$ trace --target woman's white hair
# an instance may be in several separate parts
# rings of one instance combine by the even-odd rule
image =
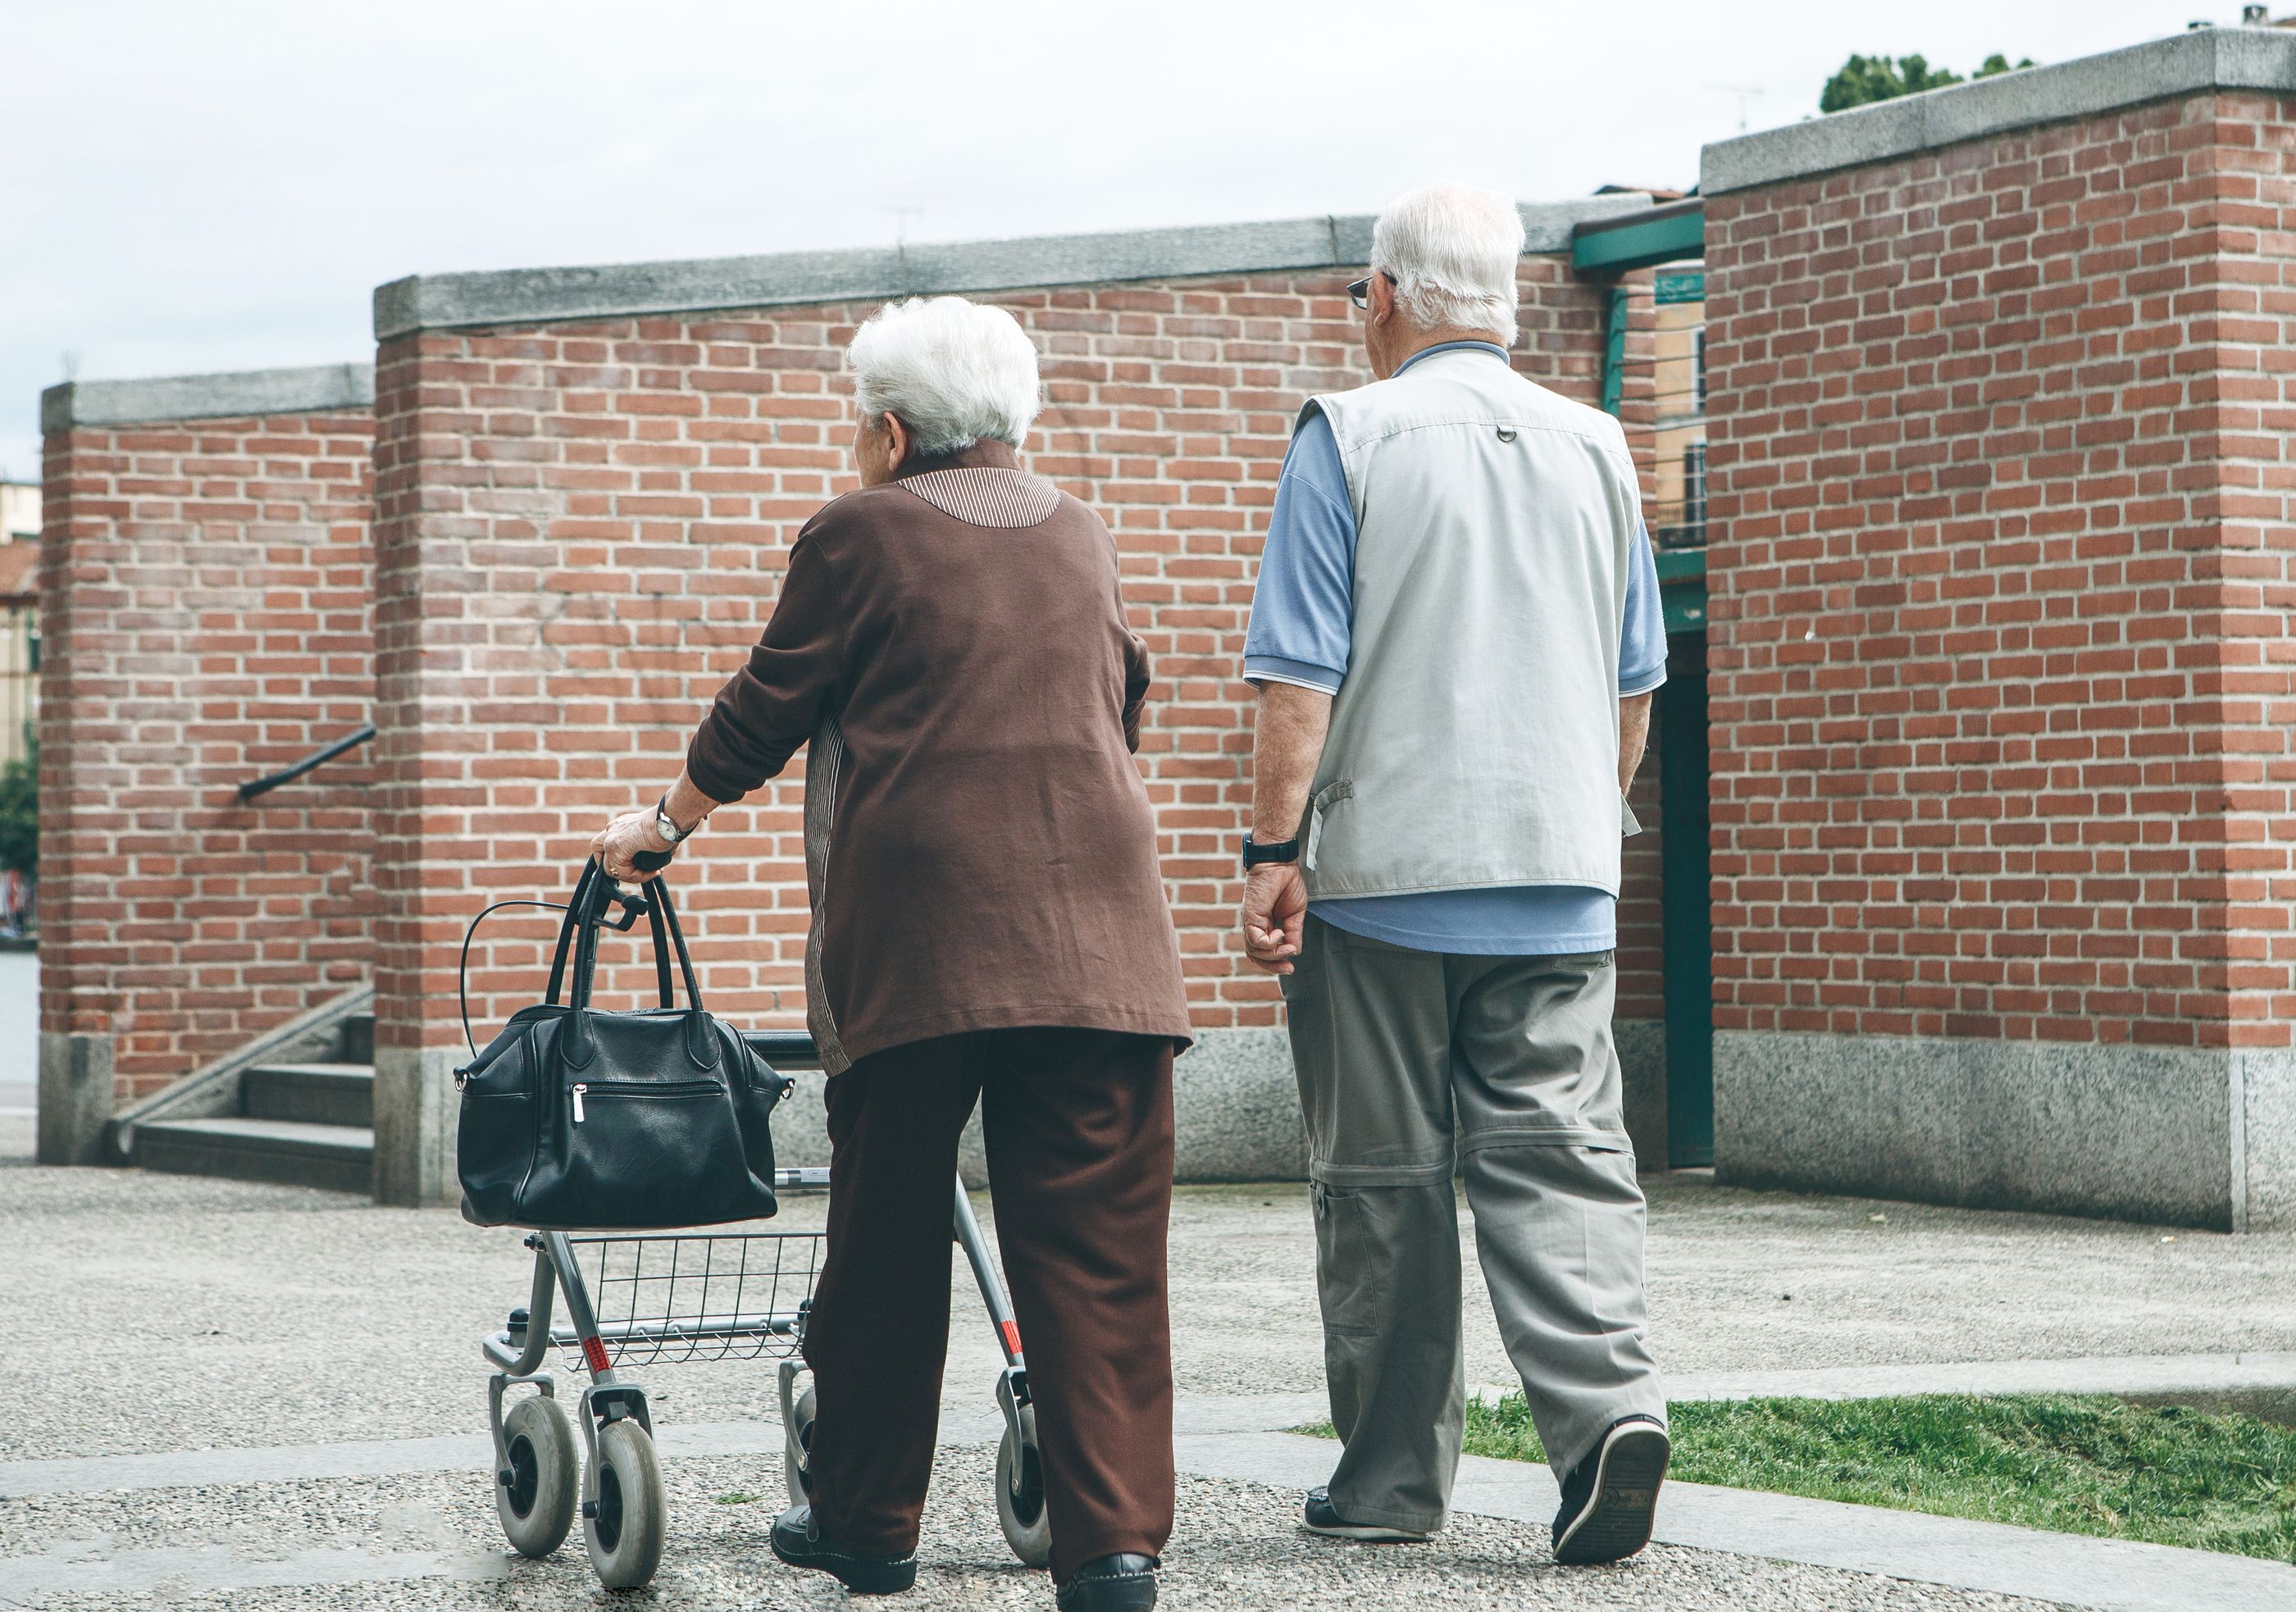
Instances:
[[[1512,345],[1516,334],[1516,273],[1526,235],[1515,202],[1503,194],[1456,183],[1440,183],[1406,193],[1389,203],[1374,225],[1370,266],[1394,280],[1398,305],[1421,329],[1455,328],[1488,332],[1504,345]]]
[[[858,329],[847,351],[856,379],[858,406],[865,421],[890,412],[902,421],[914,438],[914,453],[927,457],[953,453],[986,438],[1020,447],[1040,404],[1037,348],[1011,313],[953,295],[888,303]]]

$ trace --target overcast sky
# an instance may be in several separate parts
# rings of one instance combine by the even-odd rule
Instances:
[[[1814,114],[1822,83],[1849,52],[1923,54],[1965,74],[1993,50],[2054,62],[2238,15],[2224,0],[1936,0],[1882,6],[1829,0],[1151,0],[1145,4],[918,4],[912,0],[682,0],[652,4],[516,0],[0,0],[0,474],[37,477],[37,392],[54,381],[370,358],[370,289],[409,272],[584,263],[943,240],[1360,212],[1425,179],[1460,176],[1537,200],[1582,194],[1604,183],[1690,186],[1703,142]]]

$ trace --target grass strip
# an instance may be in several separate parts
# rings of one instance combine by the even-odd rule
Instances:
[[[2296,1562],[2296,1431],[2243,1415],[2215,1415],[2179,1406],[2143,1407],[2107,1395],[1922,1395],[1835,1401],[1791,1398],[1679,1403],[1669,1408],[1675,1479],[1898,1509],[2067,1533],[2187,1547]],[[1546,1460],[1523,1397],[1512,1394],[1495,1404],[1469,1401],[1464,1448],[1471,1454],[1535,1461]],[[1328,1423],[1300,1429],[1332,1437]]]

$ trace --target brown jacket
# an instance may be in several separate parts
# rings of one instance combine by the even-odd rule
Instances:
[[[1017,469],[1010,449],[987,442],[834,500],[800,532],[777,604],[749,662],[723,689],[688,749],[688,774],[713,799],[734,800],[775,774],[808,741],[806,825],[813,919],[808,962],[809,1021],[831,1073],[882,1049],[960,1031],[1061,1025],[1188,1039],[1177,945],[1160,874],[1152,812],[1131,755],[1151,675],[1147,651],[1126,625],[1112,537],[1087,506]]]

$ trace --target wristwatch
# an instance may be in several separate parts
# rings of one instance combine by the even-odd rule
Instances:
[[[1261,864],[1295,863],[1299,858],[1300,843],[1297,837],[1282,842],[1264,844],[1256,843],[1248,833],[1242,841],[1242,862],[1246,871]]]
[[[667,810],[667,798],[666,793],[658,804],[655,815],[654,825],[657,835],[667,844],[674,847],[683,839],[690,831],[681,830]]]

